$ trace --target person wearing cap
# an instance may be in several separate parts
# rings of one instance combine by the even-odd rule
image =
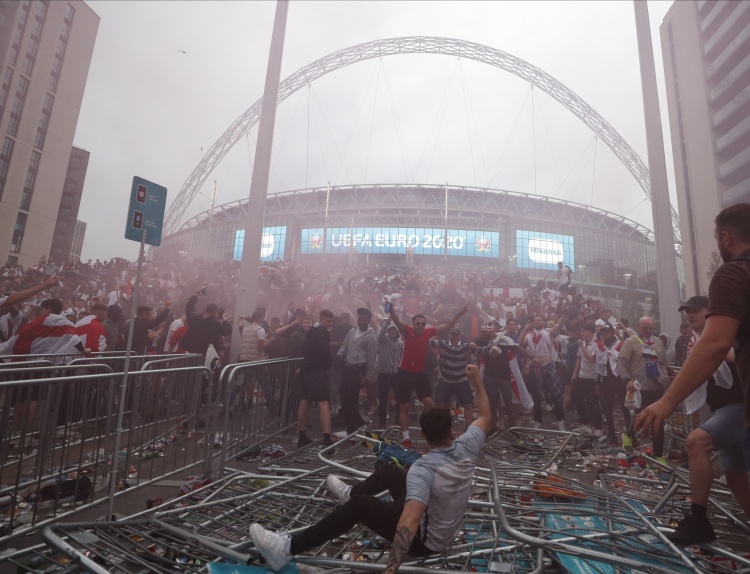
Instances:
[[[120,333],[120,324],[123,318],[123,313],[122,308],[118,305],[114,304],[108,306],[106,316],[102,323],[106,333],[106,347],[111,351],[117,350],[118,344],[122,341],[123,337]]]
[[[439,353],[439,376],[435,391],[435,403],[439,406],[450,408],[451,397],[455,396],[456,400],[461,403],[464,413],[464,419],[466,430],[473,423],[474,397],[473,392],[469,383],[466,368],[470,361],[472,351],[476,350],[476,344],[462,341],[462,332],[456,328],[451,328],[448,340],[433,340],[429,343]]]
[[[750,203],[740,203],[723,209],[715,219],[715,236],[719,252],[724,262],[715,272],[709,287],[709,304],[704,328],[700,338],[693,346],[682,368],[662,399],[645,409],[637,418],[635,428],[657,429],[678,405],[716,373],[734,345],[736,370],[743,389],[747,389],[750,384]],[[750,395],[745,393],[745,427],[750,423]]]
[[[368,308],[357,308],[357,325],[348,332],[337,354],[337,360],[343,362],[343,366],[339,391],[340,393],[341,408],[339,412],[339,418],[346,426],[347,433],[351,434],[364,425],[365,421],[359,411],[359,396],[362,383],[373,384],[377,381],[377,337],[370,324],[372,313]]]
[[[743,451],[743,441],[745,433],[744,416],[744,396],[734,362],[734,352],[730,351],[725,360],[714,374],[685,401],[688,414],[707,404],[713,415],[687,436],[686,445],[689,460],[692,497],[690,512],[678,525],[674,532],[665,535],[678,544],[690,545],[715,540],[716,536],[707,516],[707,504],[713,478],[712,453],[717,451],[725,476],[727,485],[733,493],[746,515],[750,516],[750,487],[747,464]],[[693,332],[688,351],[688,356],[704,331],[709,305],[708,297],[696,296],[689,299],[678,311],[685,312]]]
[[[101,352],[107,350],[107,332],[102,322],[107,317],[107,306],[102,303],[96,303],[90,308],[91,314],[80,319],[75,325],[75,331],[81,340],[83,346],[91,352]]]
[[[380,428],[385,429],[386,425],[390,392],[393,391],[395,397],[398,379],[398,368],[402,357],[404,345],[397,328],[389,318],[382,325],[378,334],[378,412]],[[397,421],[398,415],[394,414],[394,425]]]

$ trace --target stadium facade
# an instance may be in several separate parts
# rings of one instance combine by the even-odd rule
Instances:
[[[494,265],[501,269],[526,272],[532,280],[555,275],[559,260],[573,268],[575,282],[586,285],[592,295],[619,298],[624,290],[631,289],[646,297],[656,291],[656,266],[653,233],[638,223],[607,211],[567,201],[515,192],[483,188],[410,184],[383,184],[309,188],[268,195],[261,258],[266,262],[292,258],[304,261],[371,260],[424,263],[452,260]],[[247,204],[247,199],[221,205],[190,219],[176,232],[163,238],[161,247],[155,250],[153,259],[218,260],[241,259]],[[684,282],[681,257],[677,262],[682,286]]]

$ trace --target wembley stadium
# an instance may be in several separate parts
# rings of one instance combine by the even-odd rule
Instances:
[[[573,269],[576,283],[586,285],[589,294],[617,298],[628,288],[647,298],[656,291],[656,266],[653,233],[633,220],[591,206],[540,196],[496,189],[415,184],[383,184],[321,187],[276,193],[267,197],[261,255],[264,263],[291,259],[311,261],[392,261],[397,264],[450,260],[497,266],[510,272],[524,271],[532,280],[555,274],[559,260]],[[188,220],[175,232],[164,237],[161,246],[155,250],[154,259],[179,258],[187,260],[240,260],[242,255],[248,199],[243,199],[215,207]],[[681,286],[684,278],[681,257],[678,262]]]

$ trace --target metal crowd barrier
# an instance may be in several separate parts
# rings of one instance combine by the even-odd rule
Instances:
[[[211,408],[209,414],[209,430],[207,440],[210,459],[219,456],[219,466],[217,472],[208,467],[205,474],[215,476],[223,474],[228,457],[235,457],[258,443],[280,434],[296,423],[296,412],[301,396],[301,381],[299,371],[302,363],[302,359],[280,359],[227,365],[218,378],[218,384],[211,389]]]
[[[133,356],[123,405],[119,405],[124,353],[103,353],[96,356],[24,356],[22,362],[0,363],[0,496],[0,547],[41,527],[89,508],[101,505],[111,490],[117,498],[126,490],[142,487],[196,467],[205,476],[222,476],[227,459],[293,426],[300,397],[299,358],[230,365],[218,377],[204,366],[200,355]],[[118,409],[123,406],[123,426],[117,429]],[[119,433],[119,450],[113,450]],[[211,472],[218,459],[221,468]]]
[[[676,478],[665,487],[617,475],[603,475],[605,484],[588,484],[539,470],[538,460],[504,465],[495,452],[487,452],[483,467],[478,467],[466,511],[452,545],[445,552],[417,560],[407,559],[399,570],[408,574],[427,574],[472,571],[535,573],[552,572],[585,572],[616,573],[633,572],[688,573],[749,571],[750,562],[736,550],[721,543],[682,548],[671,543],[663,534],[674,525],[672,516],[664,513],[664,499],[684,491],[684,484],[673,488]],[[354,433],[337,442],[338,447],[312,451],[322,466],[285,477],[236,473],[164,505],[151,517],[110,522],[55,525],[44,530],[44,540],[73,567],[92,572],[188,572],[223,571],[215,563],[259,565],[260,560],[249,537],[248,526],[256,521],[274,530],[283,529],[293,532],[316,522],[340,504],[326,487],[325,479],[334,466],[343,480],[351,484],[365,475],[365,464],[375,463],[371,436]],[[325,571],[384,571],[391,547],[388,542],[361,525],[295,559],[300,572],[307,567]],[[556,449],[563,436],[548,445],[550,452]],[[625,485],[609,482],[625,479]]]
[[[12,369],[21,362],[40,361],[55,365],[80,364],[86,364],[95,363],[108,365],[116,372],[122,372],[124,365],[126,353],[122,351],[100,352],[82,354],[77,352],[64,354],[44,354],[10,355],[0,357],[0,369],[8,368]],[[174,361],[174,366],[199,366],[204,364],[204,359],[201,355],[193,354],[145,355],[137,355],[133,354],[130,358],[130,365],[129,370],[142,370],[146,364],[151,363],[162,364],[158,361]]]
[[[119,496],[126,489],[144,486],[206,463],[208,452],[201,421],[201,389],[212,373],[203,366],[134,371],[129,374],[122,430],[116,427],[123,373],[115,373],[106,365],[86,363],[61,366],[31,367],[2,371],[0,386],[0,428],[4,429],[0,443],[0,546],[34,529],[86,508],[95,506],[108,498],[113,462],[118,466],[114,482],[120,489],[114,496]],[[120,448],[116,454],[113,449],[118,432]]]

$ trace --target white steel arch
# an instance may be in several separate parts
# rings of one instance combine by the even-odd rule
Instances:
[[[282,102],[296,91],[328,73],[358,62],[390,55],[424,53],[466,58],[491,65],[509,72],[543,90],[574,114],[598,136],[613,152],[638,182],[647,197],[651,199],[649,174],[648,169],[636,152],[602,116],[574,92],[539,68],[509,53],[484,45],[463,40],[439,37],[413,36],[376,40],[349,47],[332,53],[301,68],[280,83],[277,103]],[[209,149],[184,183],[165,216],[164,233],[169,234],[175,231],[188,206],[212,172],[233,146],[259,121],[262,102],[261,97],[230,125],[222,135]],[[678,215],[672,205],[672,219],[676,243],[680,244]]]

